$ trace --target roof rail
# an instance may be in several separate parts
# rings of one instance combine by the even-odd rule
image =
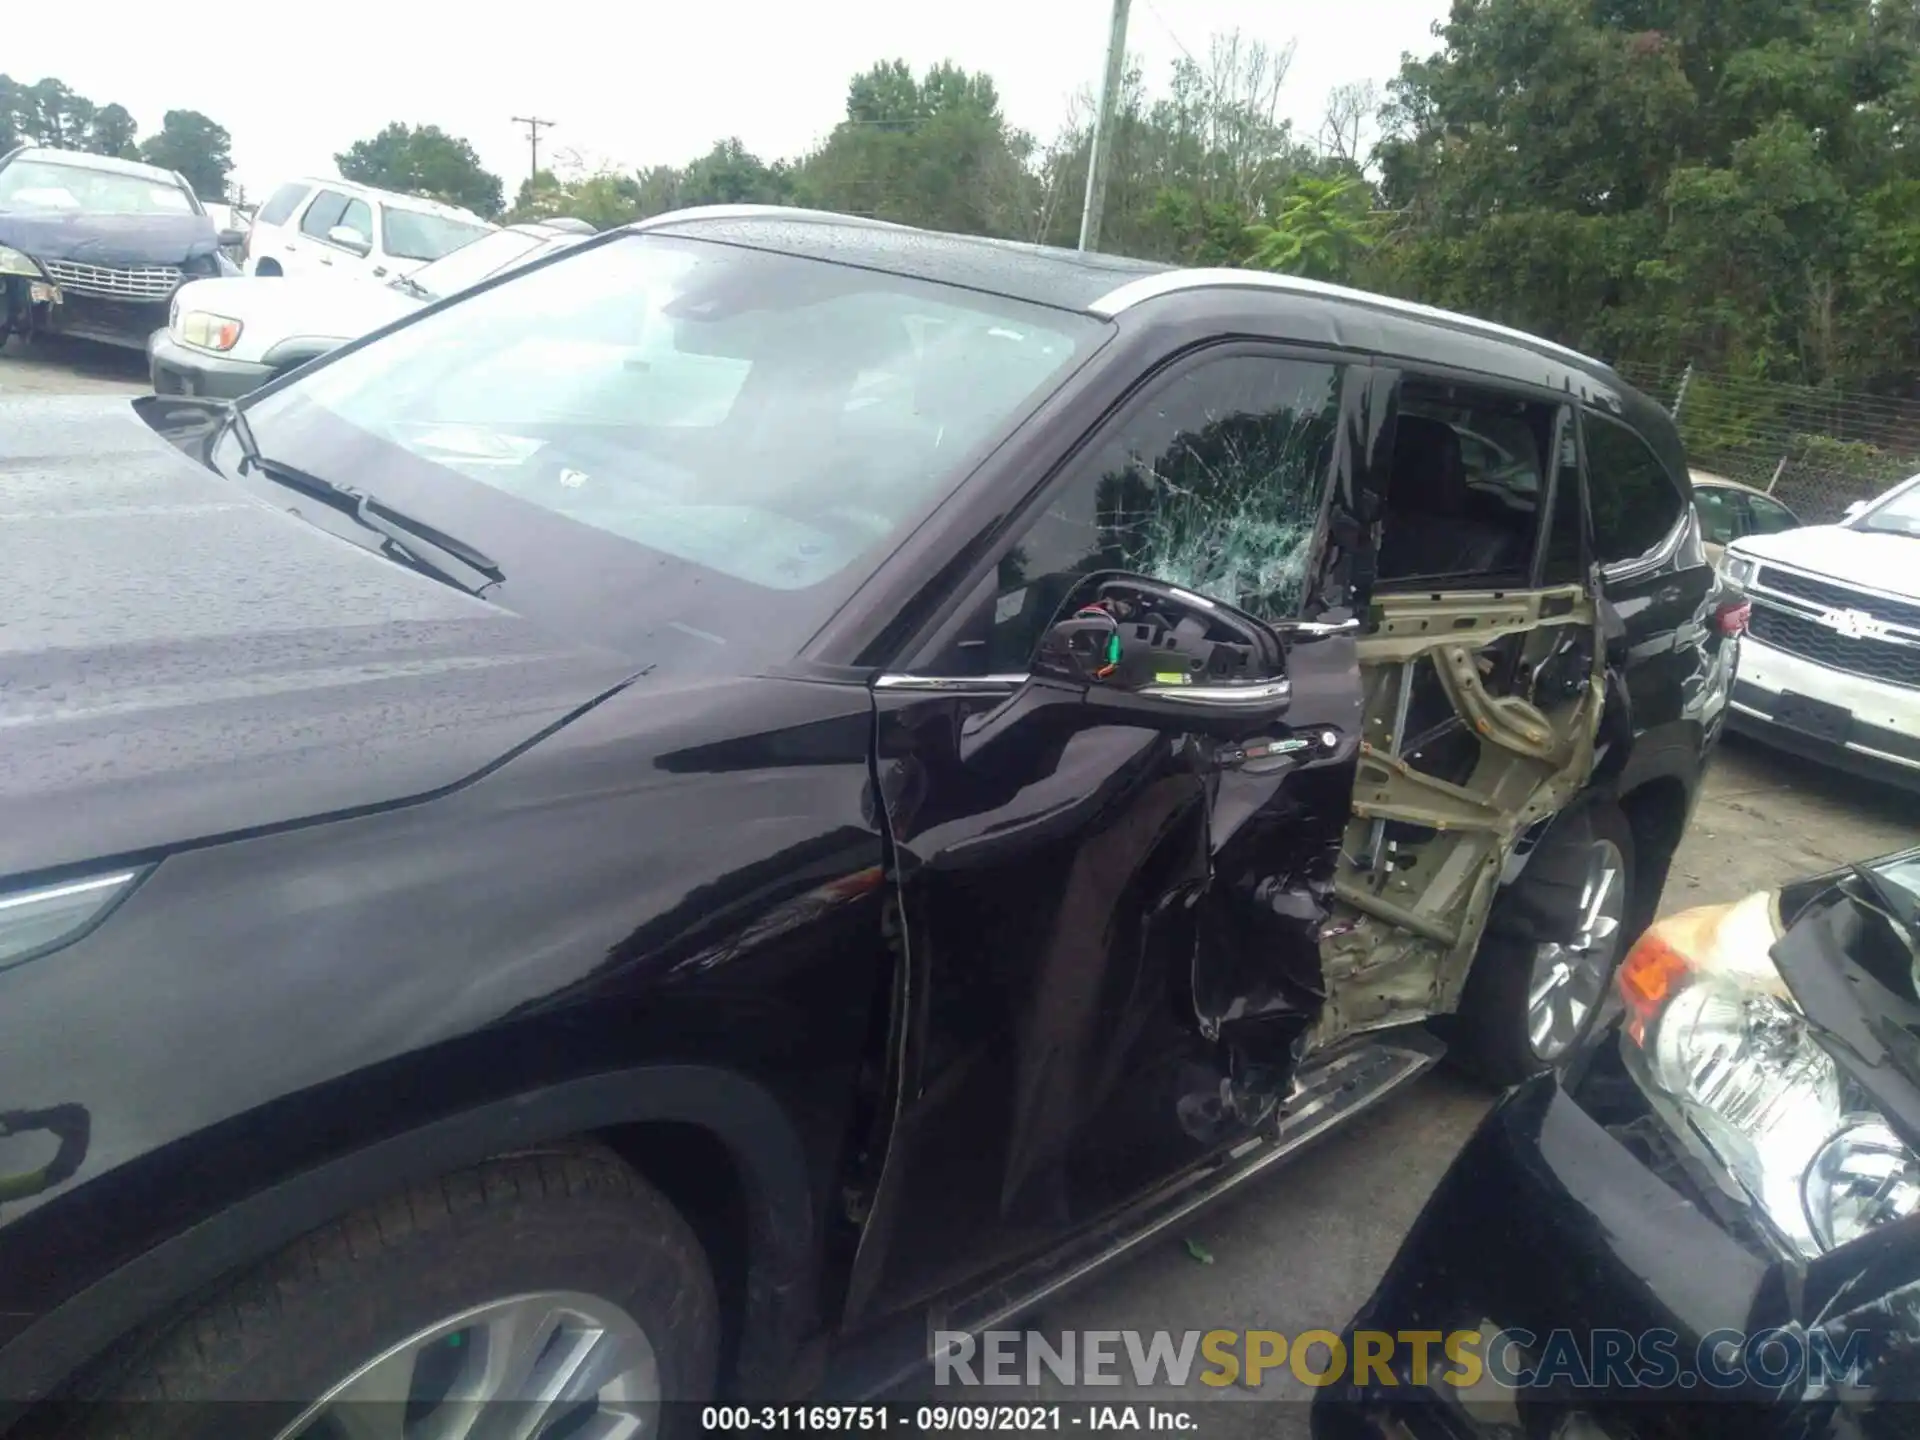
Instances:
[[[779,219],[867,226],[899,230],[916,228],[881,220],[809,208],[764,204],[716,204],[669,211],[634,222],[630,229],[644,229],[691,220]]]
[[[1162,295],[1212,288],[1267,289],[1347,301],[1450,326],[1494,338],[1519,342],[1601,369],[1612,370],[1602,361],[1545,338],[1491,322],[1430,306],[1329,283],[1271,272],[1226,268],[1189,268],[1147,275],[1120,286],[1097,299],[1087,309],[1107,319]]]

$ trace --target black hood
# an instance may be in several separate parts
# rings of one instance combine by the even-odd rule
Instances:
[[[0,243],[42,261],[70,261],[106,266],[179,265],[214,255],[218,249],[218,231],[211,217],[203,214],[145,215],[57,214],[0,210]]]
[[[528,622],[293,517],[193,462],[151,432],[122,398],[0,399],[0,530],[6,537],[0,600],[0,880],[429,794],[464,781],[620,685],[636,668],[630,659],[551,638]]]
[[[1920,1148],[1920,993],[1916,992],[1911,921],[1892,917],[1860,877],[1849,873],[1833,883],[1829,876],[1785,888],[1779,905],[1789,925],[1771,954],[1795,999],[1839,1064],[1866,1091],[1882,1114],[1910,1145]],[[1869,868],[1903,855],[1862,862]]]

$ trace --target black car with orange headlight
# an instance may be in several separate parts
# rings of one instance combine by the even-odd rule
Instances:
[[[1348,1337],[1375,1360],[1318,1396],[1314,1431],[1319,1440],[1651,1440],[1690,1436],[1814,1440],[1909,1436],[1920,1430],[1920,849],[1660,921],[1632,949],[1617,975],[1618,1026],[1582,1068],[1519,1086],[1491,1112],[1448,1173]],[[1452,1338],[1452,1360],[1419,1366],[1410,1339],[1428,1331]]]

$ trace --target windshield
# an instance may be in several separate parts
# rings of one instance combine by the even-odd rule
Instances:
[[[382,206],[386,252],[396,258],[431,261],[440,259],[490,233],[490,227],[481,222],[469,221],[387,205]]]
[[[19,160],[0,171],[0,209],[29,212],[122,215],[188,215],[196,213],[192,198],[179,186],[170,182],[52,161]]]
[[[434,297],[444,297],[469,287],[538,247],[542,242],[539,237],[512,229],[486,233],[415,272],[410,278]]]
[[[1852,528],[1865,531],[1920,536],[1920,480],[1907,484],[1852,521]]]
[[[1105,332],[1093,318],[1002,301],[975,292],[781,254],[677,238],[625,235],[579,248],[323,363],[303,379],[247,406],[262,451],[327,479],[348,479],[497,557],[508,579],[496,596],[526,614],[541,610],[573,631],[632,643],[669,628],[714,646],[795,653],[881,558]]]

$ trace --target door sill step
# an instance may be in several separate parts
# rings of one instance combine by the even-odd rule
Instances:
[[[961,1332],[973,1335],[1000,1328],[1060,1297],[1112,1263],[1140,1249],[1198,1211],[1341,1125],[1430,1068],[1441,1057],[1441,1046],[1420,1031],[1359,1042],[1323,1059],[1309,1059],[1298,1072],[1295,1091],[1260,1133],[1231,1148],[1221,1158],[1178,1177],[1063,1245],[972,1293],[928,1309],[922,1351],[909,1359],[897,1351],[885,1379],[869,1371],[860,1383],[850,1375],[828,1388],[840,1394],[884,1395],[908,1381],[920,1367],[933,1362],[936,1332]]]
[[[1133,1205],[1087,1235],[988,1288],[930,1314],[929,1348],[933,1329],[977,1333],[996,1328],[1058,1295],[1061,1291],[1159,1236],[1162,1232],[1317,1138],[1432,1066],[1439,1053],[1396,1039],[1393,1043],[1371,1042],[1342,1051],[1317,1064],[1310,1061],[1298,1072],[1295,1092],[1268,1123],[1267,1133],[1250,1137],[1197,1176],[1192,1172]]]

